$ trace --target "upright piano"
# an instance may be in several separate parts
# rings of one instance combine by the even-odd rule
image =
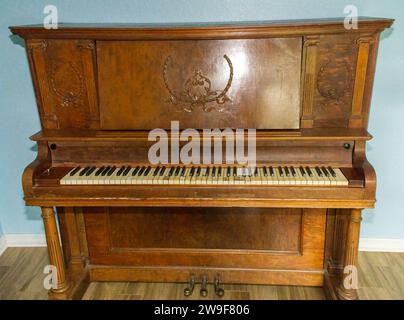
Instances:
[[[36,159],[24,171],[22,180],[26,205],[41,207],[50,261],[54,271],[50,299],[79,299],[91,281],[189,282],[184,295],[191,295],[198,285],[203,297],[210,288],[223,297],[223,284],[248,284],[322,286],[329,299],[357,299],[357,268],[358,244],[362,209],[375,206],[376,173],[366,158],[366,142],[372,138],[367,129],[378,45],[381,32],[393,23],[391,19],[359,17],[357,28],[345,28],[342,18],[229,24],[184,25],[60,24],[57,29],[46,29],[41,25],[9,27],[13,33],[24,38],[41,124],[41,131],[30,137],[38,146]],[[236,129],[255,129],[255,165],[251,166],[240,161],[230,162],[223,143],[219,155],[220,163],[212,160],[213,138],[202,134],[207,128],[234,133]],[[192,142],[199,142],[200,160],[181,161],[175,153]],[[167,145],[155,154],[161,159],[156,162],[150,161],[150,151],[159,142]],[[244,143],[244,152],[252,139],[240,134],[233,141]],[[149,139],[156,128],[167,135]]]

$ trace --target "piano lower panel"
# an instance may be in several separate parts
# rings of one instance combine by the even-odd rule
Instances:
[[[121,282],[126,281],[149,282],[188,282],[191,274],[198,275],[206,275],[210,282],[219,274],[223,283],[245,284],[278,285],[320,286],[324,284],[324,274],[323,270],[316,271],[306,270],[282,270],[260,269],[251,269],[209,268],[171,267],[133,267],[90,265],[90,277],[91,281],[114,281]]]
[[[322,285],[324,262],[324,254],[326,210],[322,209],[237,208],[182,208],[110,207],[90,207],[78,209],[83,213],[88,247],[91,280],[96,281],[188,281],[191,275],[212,274],[211,280],[218,273],[227,283],[255,283],[309,285]]]

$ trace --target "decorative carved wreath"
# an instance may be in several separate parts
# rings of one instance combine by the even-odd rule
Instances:
[[[185,81],[182,91],[178,93],[171,88],[167,78],[168,66],[171,61],[171,56],[168,56],[165,61],[163,69],[163,77],[166,89],[170,94],[169,101],[175,105],[179,105],[187,112],[192,112],[195,107],[201,107],[203,111],[210,112],[214,110],[220,112],[225,109],[222,107],[217,107],[223,105],[227,102],[232,100],[226,95],[231,86],[233,78],[233,66],[231,61],[227,55],[222,56],[228,63],[230,71],[229,77],[227,84],[223,90],[212,90],[212,87],[210,79],[204,75],[201,70],[197,69],[194,70],[194,74]],[[216,105],[207,105],[212,102],[216,102]]]

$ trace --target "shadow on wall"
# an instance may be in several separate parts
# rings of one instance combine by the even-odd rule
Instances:
[[[27,220],[33,221],[40,221],[42,220],[41,216],[41,212],[40,207],[25,206],[24,208],[24,215],[25,215]],[[21,199],[23,196],[24,195],[21,195]]]
[[[14,34],[10,35],[9,37],[13,44],[15,44],[25,48],[25,44],[24,39],[16,35],[12,35]]]
[[[39,207],[25,206],[25,202],[24,205],[24,213],[27,218],[27,220],[36,220],[34,221],[42,220],[41,217],[41,211]],[[35,155],[37,154],[38,150],[37,144],[33,144],[29,149],[31,151],[35,153]],[[21,199],[23,199],[23,194],[21,194]]]

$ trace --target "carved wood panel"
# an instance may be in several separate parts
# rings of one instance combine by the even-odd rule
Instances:
[[[38,105],[40,109],[42,124],[44,128],[53,129],[59,128],[60,129],[73,128],[86,129],[99,127],[99,117],[94,67],[95,65],[95,49],[93,41],[79,40],[28,40],[28,49],[35,87]]]
[[[223,128],[298,129],[300,120],[300,100],[301,38],[289,38],[182,41],[97,41],[98,74],[100,94],[101,129],[122,130],[159,128],[170,128],[170,120],[179,120],[181,128]]]
[[[316,127],[346,127],[351,110],[355,75],[356,53],[355,36],[346,34],[342,35],[321,36],[319,46],[319,56],[317,66],[316,93],[314,104],[314,122]]]
[[[304,92],[302,104],[303,105],[302,126],[307,128],[314,127],[347,127],[351,111],[354,87],[357,55],[357,46],[356,42],[358,35],[352,34],[343,34],[339,35],[333,35],[311,36],[305,38],[305,57],[303,91]]]

